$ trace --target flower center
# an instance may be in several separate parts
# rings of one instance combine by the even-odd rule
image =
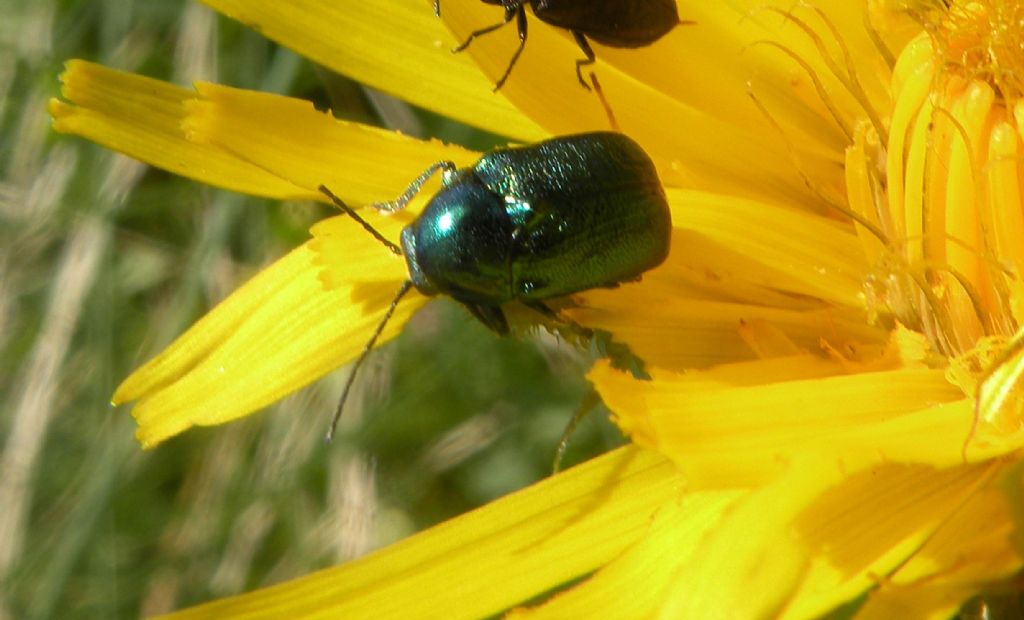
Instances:
[[[1024,75],[1024,4],[991,0],[935,4],[906,10],[925,30],[903,49],[893,68],[891,106],[886,138],[880,138],[867,119],[860,121],[847,154],[847,187],[851,210],[877,225],[873,259],[879,267],[869,283],[869,294],[903,325],[926,336],[931,348],[948,360],[950,380],[978,399],[979,419],[984,425],[1001,416],[1001,431],[1024,432],[1024,397],[1019,386],[1024,355],[1024,155],[1024,102],[1021,98]],[[863,238],[868,228],[857,227]]]
[[[918,10],[913,14],[926,31],[906,45],[895,65],[892,80],[893,101],[885,139],[880,137],[866,118],[858,123],[847,157],[848,196],[852,210],[877,225],[883,235],[874,251],[879,270],[871,281],[870,292],[905,326],[926,335],[933,350],[949,358],[975,354],[978,347],[998,346],[1013,336],[1024,319],[1021,278],[1024,261],[1024,214],[1022,210],[1022,167],[1020,130],[1024,123],[1024,108],[1019,100],[1024,20],[1024,9],[995,3],[969,2],[942,9]]]
[[[1017,1],[987,0],[954,3],[948,9],[919,12],[915,16],[929,34],[947,71],[958,74],[965,79],[987,82],[1000,92],[1004,101],[1013,101],[1020,98],[1024,84],[1024,5]]]

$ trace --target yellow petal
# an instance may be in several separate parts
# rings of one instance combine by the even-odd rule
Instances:
[[[122,383],[113,397],[116,404],[138,399],[132,413],[139,423],[138,438],[147,448],[194,425],[218,424],[250,413],[310,383],[353,357],[361,350],[406,276],[405,261],[390,254],[353,222],[339,217],[348,226],[347,261],[334,269],[345,269],[350,276],[329,291],[321,280],[318,256],[308,243],[271,265],[233,293],[155,358],[137,370]],[[426,301],[420,295],[407,296],[382,334],[382,341],[394,336],[411,313]]]
[[[807,351],[802,349],[780,328],[774,324],[762,319],[742,320],[737,331],[757,357],[762,359],[780,357],[788,357],[802,354]]]
[[[1001,446],[1005,449],[1017,448],[1024,439],[1024,394],[1022,390],[1021,378],[1024,374],[1024,328],[1021,328],[1013,338],[1006,344],[1003,353],[991,362],[991,368],[978,384],[977,394],[975,439],[982,445],[990,445]]]
[[[757,484],[778,475],[792,459],[803,454],[824,453],[851,470],[878,462],[901,461],[948,466],[1001,453],[998,448],[968,444],[973,420],[972,404],[945,380],[943,371],[915,368],[845,375],[843,365],[808,355],[725,365],[706,371],[678,375],[654,371],[652,381],[638,381],[601,363],[589,375],[618,422],[636,443],[659,450],[677,462],[696,488]]]
[[[97,143],[171,172],[203,182],[241,192],[276,198],[298,197],[305,192],[284,180],[209,144],[198,144],[187,140],[180,126],[186,115],[185,103],[195,95],[194,91],[142,76],[118,71],[80,60],[66,62],[66,69],[61,78],[63,84],[62,95],[68,102],[52,100],[49,107],[55,131],[80,135]]]
[[[316,111],[310,101],[204,83],[198,84],[195,90],[77,60],[68,62],[62,94],[70,103],[54,100],[49,104],[56,130],[82,136],[153,165],[218,187],[274,198],[325,199],[315,188],[325,183],[343,198],[357,205],[393,199],[428,166],[440,160],[452,160],[461,165],[471,165],[480,155],[459,147],[409,138],[390,131],[335,119],[328,113]],[[423,195],[430,195],[429,185]]]
[[[492,84],[477,68],[468,56],[450,52],[457,43],[435,16],[427,0],[365,0],[337,3],[314,0],[204,0],[205,4],[318,63],[370,86],[398,95],[407,101],[471,125],[527,142],[543,139],[549,135],[523,115],[500,94],[491,93]]]
[[[938,536],[965,534],[978,531],[979,525],[963,528],[966,524],[954,517],[958,525],[943,534],[953,515],[976,500],[978,488],[990,478],[992,467],[987,464],[934,469],[929,467],[896,464],[873,467],[851,476],[810,503],[795,521],[795,529],[803,544],[812,551],[812,561],[803,583],[782,618],[800,618],[817,617],[873,587],[885,594],[889,579],[897,579],[908,564],[929,566],[939,573],[952,570],[963,560],[952,547],[936,555],[930,553],[932,540]],[[1006,566],[1000,553],[998,563],[1002,571]],[[987,506],[982,508],[976,515],[990,512]]]
[[[801,582],[808,560],[807,551],[790,529],[803,508],[839,478],[838,471],[808,460],[802,467],[793,467],[785,478],[755,491],[739,490],[693,493],[662,507],[643,539],[591,579],[538,608],[532,616],[556,618],[585,617],[633,618],[762,618],[775,616]]]
[[[656,509],[677,496],[680,481],[673,466],[657,455],[626,447],[572,469],[356,561],[261,590],[199,606],[168,616],[180,620],[192,618],[478,618],[495,614],[606,564],[645,532]]]
[[[642,540],[587,581],[524,615],[542,617],[674,617],[796,618],[817,617],[873,588],[875,592],[865,611],[894,610],[895,603],[910,603],[907,609],[928,610],[940,599],[946,611],[976,589],[977,580],[1004,576],[1021,563],[1005,544],[1009,521],[1006,503],[994,489],[978,491],[991,477],[991,465],[954,467],[944,471],[922,466],[886,465],[855,473],[813,456],[794,460],[780,479],[752,492],[697,492],[663,506]],[[949,587],[940,598],[928,589],[937,578]]]
[[[1014,535],[1014,521],[1003,490],[995,487],[979,489],[967,502],[952,507],[947,512],[949,516],[917,552],[893,574],[880,585],[857,615],[857,620],[867,620],[905,617],[942,619],[952,617],[963,602],[978,594],[978,583],[993,582],[1008,578],[1021,568],[1022,560],[1016,548],[1008,543]],[[1005,483],[1016,486],[1020,480],[1009,479]]]
[[[336,120],[329,113],[317,111],[309,101],[200,82],[197,86],[198,98],[190,102],[183,126],[191,140],[203,144],[209,144],[308,190],[309,197],[324,198],[317,193],[317,186],[325,184],[344,200],[353,201],[355,205],[391,200],[403,192],[411,181],[438,160],[454,160],[459,166],[472,165],[480,154],[455,146],[447,146],[436,140],[426,141],[406,137],[394,132],[355,123]],[[430,189],[424,189],[423,196],[430,195]]]
[[[837,472],[813,459],[797,462],[786,476],[751,493],[735,506],[709,534],[694,554],[695,560],[682,565],[672,591],[665,602],[662,618],[700,618],[727,617],[756,619],[775,617],[785,607],[807,570],[809,551],[791,531],[793,520],[809,500],[838,478]]]
[[[581,324],[609,331],[616,340],[627,344],[635,355],[654,367],[682,372],[687,369],[704,368],[724,363],[754,359],[758,354],[743,337],[744,324],[763,323],[777,329],[805,352],[821,351],[823,343],[829,343],[836,349],[884,343],[885,331],[867,325],[841,313],[826,310],[794,311],[762,306],[719,302],[676,296],[677,291],[654,285],[665,271],[657,270],[647,275],[642,285],[627,285],[613,291],[593,291],[581,296],[585,305],[567,311]]]
[[[673,226],[702,235],[733,254],[732,260],[704,261],[706,267],[725,270],[727,274],[770,288],[856,307],[861,305],[861,282],[867,269],[853,230],[825,218],[769,202],[739,199],[735,197],[671,189],[668,194],[672,208]],[[673,248],[686,254],[688,247]]]
[[[739,333],[742,323],[762,320],[781,329],[797,346],[816,351],[821,341],[830,341],[837,350],[847,343],[883,343],[887,332],[866,324],[862,311],[862,277],[867,268],[854,232],[823,217],[773,204],[693,191],[668,190],[674,228],[671,253],[664,265],[643,275],[642,283],[611,290],[596,289],[576,296],[581,307],[566,310],[579,323],[608,331],[645,361],[660,367],[680,370],[755,357]],[[829,301],[841,307],[837,308],[812,299]]]
[[[509,617],[558,618],[614,617],[637,618],[653,616],[661,607],[674,586],[681,566],[702,561],[697,554],[699,542],[719,525],[724,513],[747,492],[740,490],[720,490],[690,494],[678,499],[671,499],[659,508],[651,523],[638,542],[583,584],[555,597],[536,608],[512,613]]]

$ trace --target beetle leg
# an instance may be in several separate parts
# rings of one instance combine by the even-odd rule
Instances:
[[[524,305],[534,310],[553,322],[567,326],[579,336],[585,339],[592,338],[594,334],[592,330],[579,324],[579,323],[563,316],[551,308],[542,301],[538,300],[521,300]]]
[[[522,300],[523,304],[551,320],[560,323],[566,323],[566,320],[542,301],[538,300]]]
[[[499,23],[471,32],[467,39],[461,44],[452,50],[453,54],[463,51],[474,39],[478,37],[496,30],[509,23],[517,13],[517,9],[513,8],[511,9],[506,9],[503,21]],[[518,10],[522,13],[522,8]]]
[[[580,31],[573,30],[572,33],[577,44],[586,57],[585,59],[580,59],[576,61],[576,71],[579,82],[588,91],[592,89],[584,80],[582,73],[582,66],[594,64],[596,58],[594,53],[584,35]]]
[[[411,200],[419,191],[423,184],[439,171],[443,171],[445,177],[457,171],[456,165],[450,161],[440,161],[431,166],[415,179],[410,184],[404,193],[394,200],[375,203],[370,206],[379,211],[388,212],[395,212],[404,209]]]
[[[479,320],[487,327],[501,336],[508,335],[509,329],[507,320],[503,312],[499,306],[467,303],[468,302],[462,302],[465,307]]]
[[[515,10],[515,14],[517,18],[517,31],[520,41],[519,45],[504,73],[494,86],[493,92],[498,91],[503,85],[508,78],[513,68],[520,56],[524,48],[527,37],[527,18],[524,6],[520,5],[517,9],[506,9],[506,20],[510,20],[512,15],[510,11]]]
[[[580,405],[571,417],[564,430],[559,441],[553,461],[552,473],[556,474],[560,471],[563,458],[567,448],[569,440],[580,422],[588,415],[602,402],[598,393],[592,385],[590,389],[584,397]]]
[[[440,15],[440,0],[434,0],[433,4],[435,15],[435,16],[439,17]]]

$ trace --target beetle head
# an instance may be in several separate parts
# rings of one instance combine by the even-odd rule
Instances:
[[[416,229],[415,222],[404,228],[401,234],[401,243],[403,254],[406,259],[410,280],[420,293],[427,295],[436,295],[439,291],[430,282],[425,275],[418,262],[416,252]]]
[[[473,172],[462,172],[434,195],[416,220],[403,229],[401,241],[411,280],[420,292],[427,295],[444,294],[464,302],[499,304],[508,299],[510,287],[510,248],[514,227],[506,211],[505,198],[490,190]]]

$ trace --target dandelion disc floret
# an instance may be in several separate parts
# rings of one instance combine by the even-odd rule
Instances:
[[[869,296],[882,301],[899,323],[925,336],[937,363],[949,363],[949,379],[972,397],[978,397],[978,439],[994,440],[989,431],[1001,434],[1021,426],[1016,382],[1020,371],[1014,369],[1019,354],[1024,260],[1024,216],[1021,189],[1021,131],[1024,109],[1020,103],[1024,10],[1017,2],[962,2],[942,10],[918,8],[909,11],[925,31],[909,43],[897,59],[892,82],[894,99],[888,141],[878,150],[871,146],[878,138],[865,123],[859,128],[856,144],[848,151],[847,175],[856,191],[850,192],[851,208],[880,225],[884,243],[873,256],[877,269],[870,283]],[[858,231],[863,238],[871,234],[862,226]]]

